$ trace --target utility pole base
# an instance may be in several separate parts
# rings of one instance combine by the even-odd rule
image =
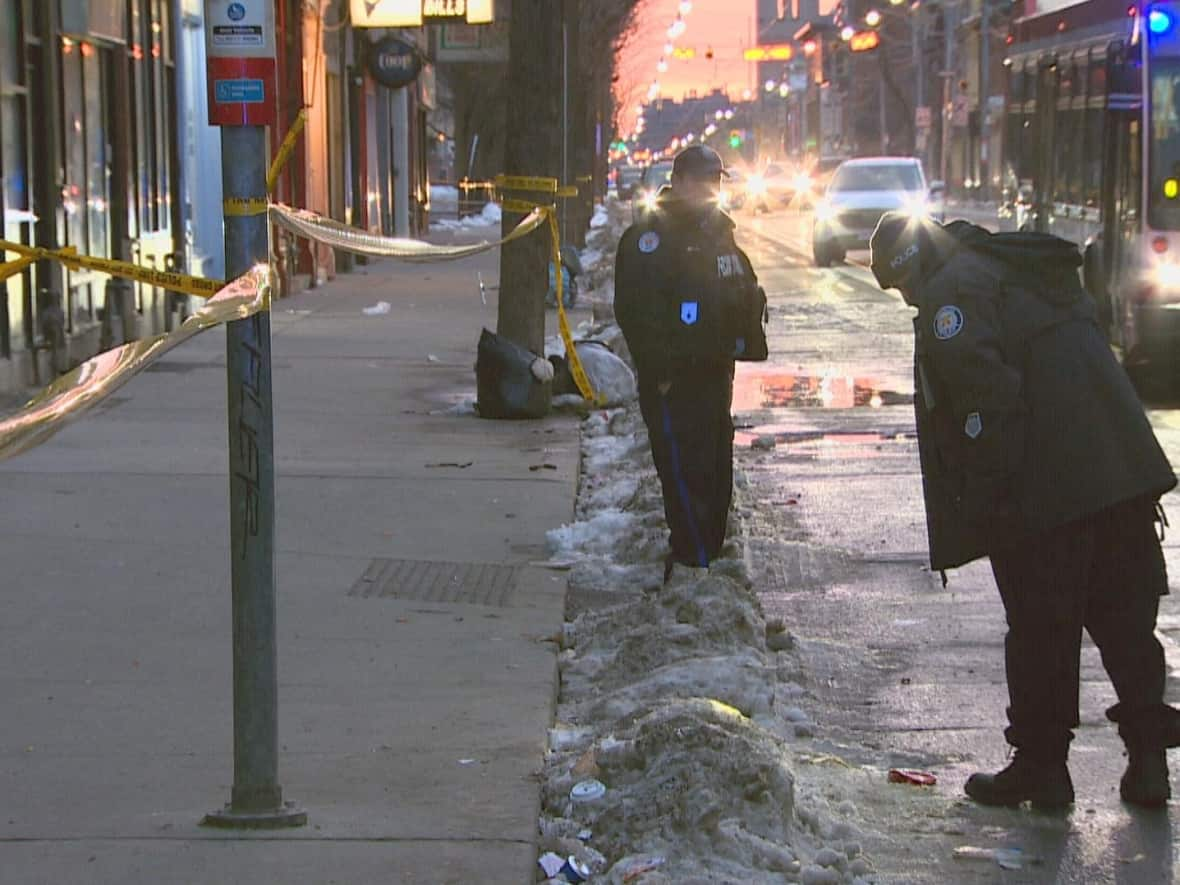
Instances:
[[[222,810],[210,813],[203,818],[201,825],[222,829],[243,829],[266,830],[292,828],[305,826],[308,820],[306,812],[298,808],[291,802],[278,809],[265,811],[235,811],[231,805],[226,805]]]

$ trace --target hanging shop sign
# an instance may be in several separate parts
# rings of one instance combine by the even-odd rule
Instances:
[[[396,37],[386,37],[371,46],[368,56],[370,73],[377,82],[389,88],[401,88],[415,81],[421,70],[421,57],[414,46]]]
[[[495,20],[495,0],[351,0],[350,13],[354,27],[417,27],[434,22],[456,22],[470,24],[489,24]]]
[[[275,121],[276,97],[274,0],[205,0],[205,19],[209,120],[213,126],[258,126],[273,125]]]

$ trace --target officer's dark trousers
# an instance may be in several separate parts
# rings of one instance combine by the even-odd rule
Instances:
[[[652,453],[661,483],[673,562],[703,567],[718,556],[725,539],[733,479],[732,369],[709,367],[677,371],[667,394],[660,394],[654,379],[640,378],[640,406],[649,434]]]
[[[1005,647],[1009,697],[1007,741],[1035,758],[1065,760],[1073,730],[1079,723],[1079,660],[1083,627],[1091,635],[1120,702],[1107,712],[1128,745],[1163,747],[1162,733],[1173,711],[1163,705],[1165,666],[1163,651],[1154,633],[1160,595],[1167,592],[1166,570],[1154,523],[1154,503],[1143,500],[1121,504],[1039,535],[991,556],[993,570],[1006,612],[1008,628]]]

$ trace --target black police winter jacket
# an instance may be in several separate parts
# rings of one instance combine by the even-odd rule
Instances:
[[[1013,254],[1013,239],[1004,242],[975,227],[959,222],[946,228],[954,239],[946,259],[929,268],[915,288],[915,402],[932,568],[955,567],[1037,534],[1132,498],[1157,497],[1175,486],[1177,480],[1153,433],[1136,394],[1096,324],[1094,304],[1077,279],[1077,246],[1055,238],[1032,239],[1025,255]]]
[[[733,220],[720,211],[701,215],[688,210],[670,189],[662,192],[657,210],[647,219],[628,228],[622,236],[616,256],[614,310],[643,384],[671,380],[679,369],[690,367],[715,367],[732,371],[734,358],[765,358],[765,340],[761,325],[766,301],[747,255],[735,244]],[[761,354],[750,354],[753,348],[761,348]]]

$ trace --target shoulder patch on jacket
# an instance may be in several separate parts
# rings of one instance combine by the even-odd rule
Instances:
[[[936,338],[940,340],[947,340],[953,338],[962,331],[965,321],[961,310],[953,305],[945,305],[936,312],[933,323],[933,330]]]
[[[660,235],[655,231],[646,231],[638,239],[637,247],[641,253],[648,254],[655,252],[659,248],[660,242]]]

